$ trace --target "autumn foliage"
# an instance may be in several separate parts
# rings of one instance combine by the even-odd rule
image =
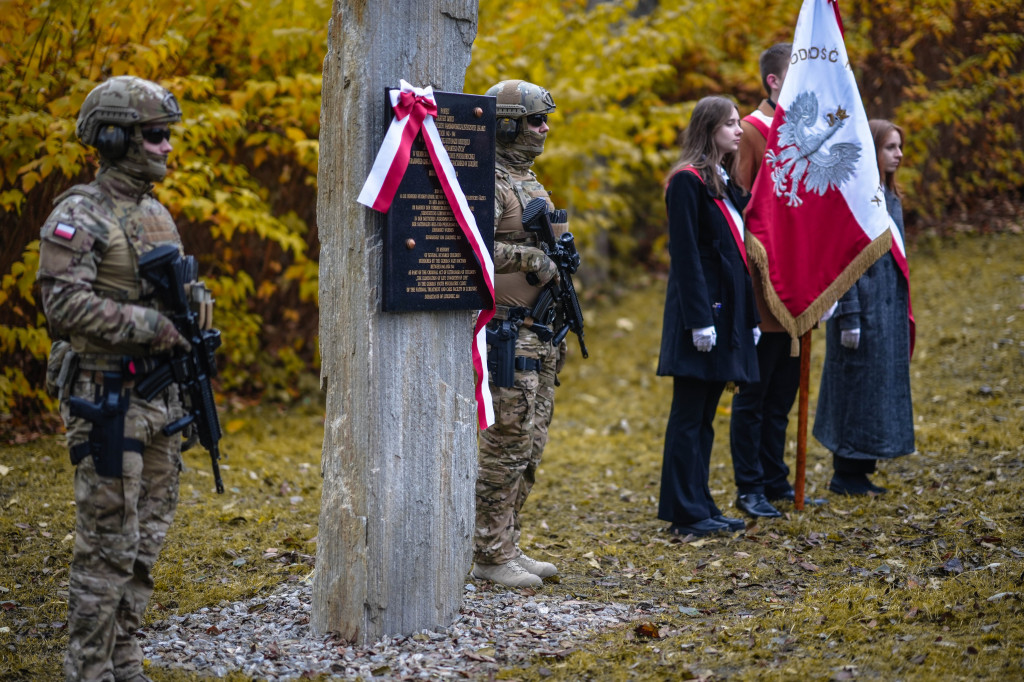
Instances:
[[[176,93],[186,116],[173,137],[172,172],[156,191],[175,216],[189,252],[199,255],[202,274],[217,296],[217,324],[224,331],[221,389],[237,394],[292,399],[314,382],[318,358],[317,329],[318,246],[315,210],[321,76],[331,0],[272,0],[258,4],[216,0],[128,2],[124,0],[8,0],[0,17],[0,350],[5,359],[0,384],[0,411],[8,428],[54,406],[40,386],[49,340],[34,288],[39,228],[61,191],[91,178],[96,158],[74,136],[74,119],[87,92],[106,77],[129,73],[158,81]],[[662,176],[677,154],[677,138],[695,101],[710,92],[732,95],[745,112],[761,99],[756,57],[766,45],[791,38],[800,0],[765,0],[756,6],[736,0],[594,2],[583,0],[540,3],[523,0],[481,0],[478,35],[465,90],[479,93],[502,78],[526,78],[551,89],[558,105],[540,172],[559,207],[565,207],[588,260],[589,285],[663,258]],[[842,0],[847,45],[869,115],[893,118],[906,129],[906,204],[922,225],[950,219],[985,230],[1017,218],[1024,179],[1024,0],[985,2],[961,0]]]
[[[130,73],[161,82],[178,96],[185,118],[175,129],[170,175],[155,191],[175,216],[188,252],[198,255],[201,272],[217,298],[217,324],[224,332],[221,387],[227,391],[285,397],[297,395],[297,378],[317,362],[315,184],[318,154],[320,77],[330,5],[329,0],[294,0],[249,4],[223,0],[197,0],[188,3],[97,0],[92,2],[15,0],[4,4],[0,25],[0,153],[4,161],[0,198],[3,244],[0,254],[0,351],[6,360],[0,383],[0,412],[25,417],[53,404],[41,390],[41,367],[50,346],[33,284],[38,256],[38,230],[52,206],[52,199],[73,183],[91,180],[95,165],[94,153],[74,138],[74,121],[85,95],[105,77]]]
[[[743,115],[757,106],[763,95],[758,68],[758,54],[772,43],[791,40],[802,0],[676,2],[649,0],[629,2],[481,0],[481,27],[467,79],[467,90],[480,91],[502,78],[534,79],[552,91],[559,109],[551,116],[553,130],[538,170],[559,205],[571,208],[573,229],[593,251],[586,270],[593,272],[596,254],[613,273],[664,258],[664,212],[660,186],[665,172],[678,155],[677,139],[694,103],[705,94],[723,94],[735,98]],[[840,0],[848,51],[869,117],[892,118],[907,131],[905,168],[901,173],[912,223],[934,225],[951,217],[982,230],[1005,225],[1005,218],[1020,220],[1019,203],[1024,182],[1024,1]]]

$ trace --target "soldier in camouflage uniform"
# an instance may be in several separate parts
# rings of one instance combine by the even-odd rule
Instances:
[[[542,151],[548,130],[547,115],[556,108],[549,92],[534,84],[513,79],[494,85],[486,94],[497,97],[495,243],[495,289],[497,312],[492,329],[502,320],[526,315],[515,343],[516,367],[513,387],[500,387],[490,384],[496,423],[481,433],[476,490],[476,518],[473,577],[516,587],[541,585],[542,579],[558,572],[553,564],[534,560],[520,550],[519,513],[535,481],[535,476],[548,436],[548,426],[552,417],[556,376],[565,353],[564,342],[559,348],[542,339],[531,329],[533,318],[529,315],[542,291],[542,287],[558,274],[555,265],[539,247],[535,233],[523,231],[522,213],[529,200],[541,196],[554,209],[547,192],[529,168]],[[553,224],[557,236],[568,229],[566,222]]]
[[[38,279],[51,336],[55,340],[48,373],[58,390],[75,474],[76,529],[69,582],[68,617],[69,645],[64,664],[66,680],[144,681],[142,653],[135,636],[153,589],[151,572],[177,508],[182,436],[165,436],[160,429],[185,414],[175,384],[147,402],[133,390],[137,368],[151,365],[162,353],[189,346],[152,297],[152,286],[139,280],[138,257],[159,245],[172,244],[181,250],[180,236],[169,212],[151,195],[152,184],[166,176],[171,124],[182,119],[175,96],[153,82],[122,76],[103,82],[88,94],[77,121],[77,136],[100,153],[100,169],[93,183],[75,186],[60,196],[41,230]],[[122,448],[104,447],[102,439],[93,438],[94,423],[70,414],[70,397],[125,406]]]

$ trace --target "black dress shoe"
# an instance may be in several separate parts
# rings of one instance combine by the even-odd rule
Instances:
[[[886,493],[886,489],[872,484],[865,474],[837,474],[834,475],[829,484],[829,490],[836,494],[849,496],[866,495],[878,495]]]
[[[726,525],[731,532],[741,531],[746,528],[746,524],[742,519],[727,517],[723,515],[719,515],[711,518],[713,520]]]
[[[747,514],[754,517],[765,517],[770,518],[781,517],[782,515],[767,499],[764,494],[760,493],[749,493],[751,494],[739,495],[736,500],[736,507]]]
[[[673,524],[667,531],[673,535],[682,536],[692,535],[698,537],[702,537],[714,534],[730,532],[727,525],[710,518],[687,524]]]

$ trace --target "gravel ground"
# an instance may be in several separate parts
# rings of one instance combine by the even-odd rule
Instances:
[[[530,590],[515,593],[467,583],[463,605],[453,624],[444,630],[420,632],[408,637],[387,637],[367,647],[353,646],[329,636],[317,638],[310,633],[311,585],[307,582],[284,586],[271,595],[240,602],[227,602],[190,614],[170,617],[143,628],[143,651],[152,666],[186,670],[220,677],[235,669],[253,677],[285,680],[320,674],[336,677],[383,680],[487,678],[502,668],[526,664],[538,657],[563,658],[583,641],[604,630],[621,626],[637,618],[630,606],[617,603],[597,603],[560,596],[545,597]]]

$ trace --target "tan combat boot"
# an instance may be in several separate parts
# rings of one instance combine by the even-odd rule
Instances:
[[[505,564],[488,565],[484,564],[475,564],[471,574],[473,578],[487,580],[510,587],[537,587],[543,584],[541,578],[529,572],[520,565],[514,558]]]
[[[555,565],[551,563],[535,560],[528,556],[520,549],[519,555],[516,559],[517,563],[528,572],[541,578],[545,578],[553,576],[557,574],[557,569]]]

